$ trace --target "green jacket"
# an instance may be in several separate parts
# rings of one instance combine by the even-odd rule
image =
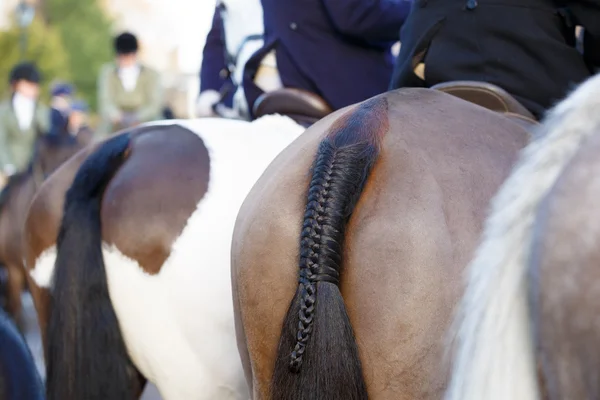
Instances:
[[[21,130],[12,104],[12,99],[10,98],[0,102],[0,169],[4,172],[8,172],[7,168],[10,164],[18,171],[24,170],[32,158],[35,142],[39,135],[47,133],[50,128],[50,113],[48,108],[42,104],[38,103],[35,110],[32,125],[26,130]]]
[[[125,90],[118,75],[116,63],[111,63],[106,65],[101,69],[98,81],[98,99],[100,119],[100,125],[97,131],[98,135],[105,136],[123,128],[112,123],[112,119],[126,113],[135,114],[137,121],[141,123],[162,119],[163,93],[159,73],[148,67],[142,66],[135,89],[130,92]]]

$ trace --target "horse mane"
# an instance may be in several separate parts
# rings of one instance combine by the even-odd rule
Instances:
[[[587,138],[600,131],[600,96],[600,75],[587,80],[548,113],[534,141],[522,151],[518,163],[491,203],[491,212],[485,224],[482,241],[466,271],[467,284],[452,331],[454,366],[445,400],[498,400],[503,399],[538,400],[539,393],[529,311],[527,277],[533,226],[538,206],[557,180],[558,176]]]

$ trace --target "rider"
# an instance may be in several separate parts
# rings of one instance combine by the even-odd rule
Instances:
[[[396,64],[390,88],[409,87],[430,87],[438,83],[459,80],[484,81],[500,86],[515,97],[538,118],[554,103],[565,96],[572,85],[582,81],[594,73],[594,69],[600,67],[600,0],[574,0],[570,1],[534,0],[416,0],[415,5],[401,32],[402,47]],[[585,32],[583,56],[576,48],[575,29],[577,25],[584,26]]]
[[[10,72],[9,79],[11,90],[11,97],[0,104],[0,174],[11,175],[26,168],[32,156],[35,140],[50,129],[49,112],[48,108],[41,104],[38,100],[41,77],[40,73],[35,65],[29,62],[25,62],[16,65]]]
[[[71,103],[67,129],[72,136],[77,137],[79,142],[84,144],[89,143],[92,141],[94,134],[88,123],[88,113],[89,109],[87,103],[80,100],[76,100]]]
[[[250,105],[264,92],[274,89],[257,84],[255,80],[261,69],[269,65],[277,71],[282,86],[302,89],[319,95],[335,110],[386,91],[393,67],[392,45],[398,41],[398,32],[411,8],[412,0],[387,0],[375,1],[353,0],[322,0],[310,2],[295,0],[263,0],[265,44],[247,63],[244,73],[244,87],[247,100]]]
[[[215,10],[211,28],[207,36],[204,48],[200,73],[200,92],[197,103],[197,113],[198,117],[203,117],[214,116],[213,105],[220,102],[228,107],[232,107],[233,103],[233,90],[229,93],[221,100],[221,91],[229,87],[233,87],[233,82],[227,67],[225,56],[226,49],[225,38],[223,37],[224,27],[219,7],[218,5]]]
[[[218,0],[215,9],[211,28],[207,36],[203,52],[202,64],[200,74],[200,92],[197,102],[197,116],[202,117],[208,117],[217,115],[248,119],[249,112],[242,86],[243,70],[247,61],[263,44],[263,11],[259,0],[246,0],[240,1]],[[225,106],[215,112],[216,105]]]
[[[145,122],[161,119],[163,103],[162,87],[159,74],[152,69],[140,63],[138,59],[138,40],[132,33],[126,32],[117,36],[114,41],[114,49],[116,53],[116,62],[105,65],[101,70],[98,82],[98,95],[99,111],[101,119],[101,125],[98,130],[100,134],[104,135]]]
[[[74,90],[73,86],[67,83],[60,82],[54,84],[51,90],[51,98],[50,121],[51,126],[49,134],[54,135],[59,134],[62,129],[66,126]]]

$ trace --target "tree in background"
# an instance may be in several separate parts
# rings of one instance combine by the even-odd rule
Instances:
[[[50,81],[55,78],[70,79],[71,75],[69,62],[59,32],[55,29],[46,25],[41,18],[35,18],[28,30],[28,36],[25,60],[35,62],[42,73],[42,98],[48,100]],[[12,24],[12,28],[0,33],[0,53],[2,57],[0,63],[0,94],[6,95],[9,89],[8,76],[10,71],[20,58],[20,29],[16,24]]]
[[[97,0],[43,0],[43,11],[45,20],[60,33],[61,40],[67,54],[71,80],[77,89],[78,95],[87,101],[95,111],[97,100],[97,78],[101,66],[113,58],[111,22],[100,7]]]

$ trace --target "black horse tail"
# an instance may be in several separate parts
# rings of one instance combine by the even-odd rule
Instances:
[[[367,399],[367,391],[355,338],[339,287],[345,229],[380,151],[382,140],[389,127],[386,97],[378,96],[358,106],[341,117],[332,126],[328,134],[321,142],[313,166],[300,241],[299,284],[283,324],[274,373],[271,384],[272,399],[300,400]]]
[[[130,134],[122,134],[107,141],[88,157],[79,169],[66,195],[63,217],[57,241],[57,253],[52,290],[53,295],[48,330],[47,373],[47,395],[49,400],[83,399],[88,400],[129,400],[135,397],[134,388],[128,370],[130,363],[115,313],[110,300],[102,250],[102,238],[100,213],[103,194],[107,185],[127,157],[130,141]]]
[[[23,337],[8,315],[0,308],[0,399],[9,400],[17,400],[21,399],[34,400],[44,400],[44,387],[35,365],[33,357]]]

